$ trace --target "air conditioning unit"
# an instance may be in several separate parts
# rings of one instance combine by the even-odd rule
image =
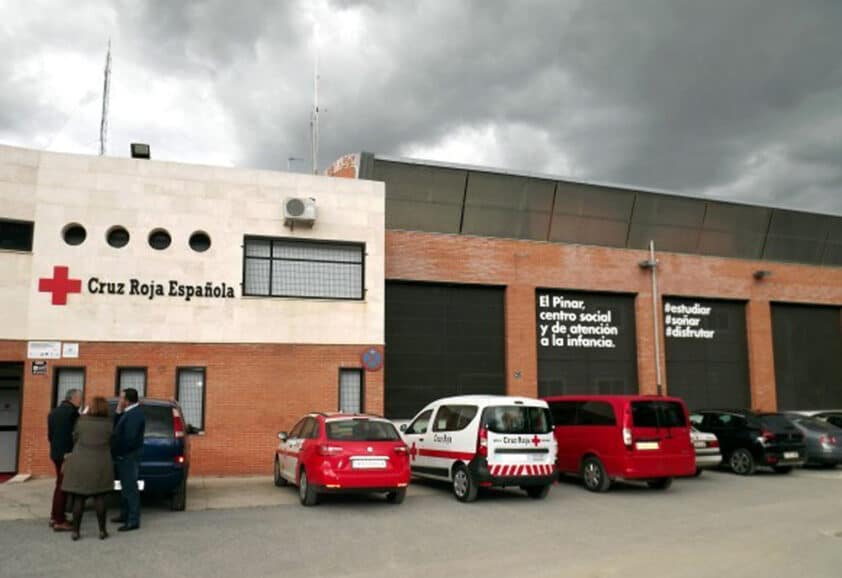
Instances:
[[[286,198],[283,203],[284,219],[284,225],[292,227],[296,225],[302,226],[312,227],[316,219],[317,211],[314,198]]]

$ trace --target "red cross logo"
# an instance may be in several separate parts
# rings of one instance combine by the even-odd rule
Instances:
[[[413,442],[412,447],[411,445],[409,453],[412,461],[415,461],[416,456],[418,452],[417,451],[415,442]]]
[[[536,434],[531,440],[532,443],[537,447],[539,444],[541,440]]]
[[[39,292],[48,292],[52,293],[52,305],[66,305],[67,301],[67,295],[70,293],[81,293],[81,279],[69,279],[69,269],[65,266],[54,266],[53,278],[43,278],[39,279]]]

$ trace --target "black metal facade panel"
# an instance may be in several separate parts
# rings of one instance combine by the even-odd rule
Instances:
[[[783,410],[820,409],[839,409],[842,405],[842,308],[832,307],[774,303],[772,307],[773,345],[778,409]]]
[[[555,185],[554,181],[504,175],[493,175],[486,173],[470,173],[466,189],[462,233],[466,234],[538,240],[546,240],[552,210]]]
[[[360,163],[360,177],[383,181],[386,185],[386,228],[449,233],[639,249],[647,249],[650,239],[655,241],[656,250],[734,258],[842,266],[842,217],[779,209],[630,189],[462,167],[450,167],[368,157],[363,153]]]
[[[602,393],[629,394],[638,392],[634,295],[567,291],[555,289],[537,289],[536,294],[538,368],[538,390],[540,396],[567,394]]]
[[[392,418],[410,418],[426,404],[441,397],[464,394],[506,394],[504,288],[498,287],[434,284],[386,281],[385,332],[386,345],[384,397],[386,416]]]
[[[719,408],[751,408],[745,304],[740,302],[704,299],[664,297],[662,321],[664,325],[667,378],[667,389],[669,394],[683,398],[690,409]]]

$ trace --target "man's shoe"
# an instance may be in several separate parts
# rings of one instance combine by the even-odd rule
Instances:
[[[123,518],[118,516],[118,517],[111,518],[110,521],[115,524],[125,524],[126,520]]]
[[[141,527],[138,525],[131,525],[125,524],[117,528],[118,532],[125,532],[137,530]]]
[[[53,530],[57,532],[66,532],[72,530],[72,526],[69,522],[65,522],[63,523],[55,523],[53,526]]]

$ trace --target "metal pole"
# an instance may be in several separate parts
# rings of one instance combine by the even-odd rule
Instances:
[[[660,361],[660,331],[659,312],[658,295],[657,272],[657,262],[655,256],[654,241],[650,240],[650,259],[652,274],[652,295],[653,317],[654,345],[654,351],[656,374],[657,395],[662,395],[662,375]]]

